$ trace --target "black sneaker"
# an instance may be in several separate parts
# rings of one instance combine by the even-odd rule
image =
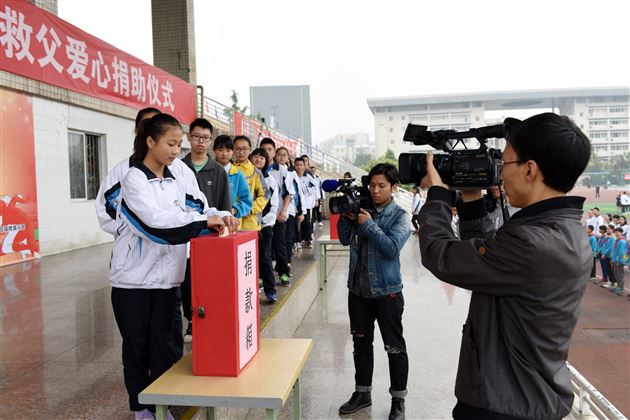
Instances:
[[[389,416],[389,420],[404,420],[405,416],[405,407],[404,398],[397,398],[393,397],[392,400],[390,412]]]
[[[354,413],[361,409],[372,405],[371,396],[371,392],[353,392],[351,398],[339,408],[339,414],[345,415]]]
[[[190,321],[189,320],[188,325],[186,332],[184,336],[184,342],[187,343],[191,343],[192,341],[192,321]]]

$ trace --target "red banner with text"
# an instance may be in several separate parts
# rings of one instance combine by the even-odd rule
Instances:
[[[162,70],[148,64],[120,50],[24,0],[1,0],[0,5],[0,69],[15,74],[109,101],[136,108],[155,107],[174,116],[186,124],[195,118],[196,91],[194,86]]]
[[[291,156],[295,157],[297,150],[297,142],[291,139],[282,137],[270,130],[257,120],[243,115],[238,112],[233,112],[234,130],[234,135],[244,135],[249,137],[255,145],[259,145],[261,138],[268,137],[272,139],[276,145],[276,148],[283,147],[287,148]]]

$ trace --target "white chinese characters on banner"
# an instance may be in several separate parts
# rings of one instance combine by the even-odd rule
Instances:
[[[61,46],[61,41],[53,27],[49,29],[43,24],[36,36],[36,38],[44,47],[46,54],[44,57],[38,59],[39,67],[44,67],[50,63],[58,73],[62,73],[63,69],[62,65],[56,60],[55,55],[57,48]],[[49,33],[50,39],[45,36]]]
[[[2,2],[0,10],[0,69],[13,73],[94,96],[134,106],[150,106],[159,107],[181,119],[194,117],[195,91],[193,86],[114,48],[27,2],[6,0]]]
[[[238,282],[239,344],[239,365],[241,370],[255,354],[258,348],[258,333],[259,329],[258,320],[258,290],[257,267],[258,266],[257,255],[256,241],[253,240],[237,246]]]
[[[77,40],[69,36],[67,36],[66,54],[71,63],[67,70],[68,74],[74,79],[81,79],[84,83],[89,83],[90,79],[84,74],[88,63],[87,44],[83,41]]]
[[[34,58],[30,52],[30,38],[33,31],[32,27],[25,23],[25,18],[23,14],[17,12],[6,6],[4,12],[0,11],[0,32],[5,33],[0,38],[0,44],[5,47],[5,57],[12,58],[16,50],[15,57],[20,62],[25,56],[32,65]]]

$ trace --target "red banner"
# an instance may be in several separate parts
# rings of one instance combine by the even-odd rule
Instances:
[[[234,134],[247,136],[257,145],[263,137],[268,137],[272,139],[276,145],[276,148],[283,147],[287,148],[291,156],[295,157],[297,150],[297,143],[293,140],[279,136],[271,131],[260,122],[258,120],[244,116],[240,113],[234,111],[233,115],[234,127]]]
[[[196,94],[194,86],[162,70],[148,64],[118,49],[51,14],[23,0],[1,0],[0,8],[0,69],[12,73],[109,101],[136,108],[155,107],[187,123],[195,118]]]

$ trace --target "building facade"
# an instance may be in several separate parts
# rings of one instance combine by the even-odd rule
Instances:
[[[486,111],[498,112],[507,117],[514,111],[532,110],[533,114],[545,109],[569,116],[590,138],[596,155],[603,158],[630,152],[629,123],[630,87],[601,87],[589,88],[493,92],[478,93],[367,99],[368,105],[374,116],[376,155],[380,156],[389,148],[397,155],[404,152],[427,150],[428,146],[418,146],[402,141],[408,122],[428,126],[431,131],[446,129],[463,131],[476,127],[499,123],[503,119],[489,116]],[[491,141],[491,147],[502,147],[504,141]]]
[[[317,147],[321,150],[329,154],[338,159],[351,163],[355,162],[357,156],[364,154],[374,158],[375,145],[373,141],[370,141],[369,135],[366,133],[341,133],[343,134],[338,134],[318,144]]]
[[[296,86],[254,86],[250,87],[250,97],[251,115],[263,117],[266,124],[272,128],[279,130],[299,139],[307,144],[312,145],[311,126],[310,95],[310,87],[307,85],[300,85]]]

